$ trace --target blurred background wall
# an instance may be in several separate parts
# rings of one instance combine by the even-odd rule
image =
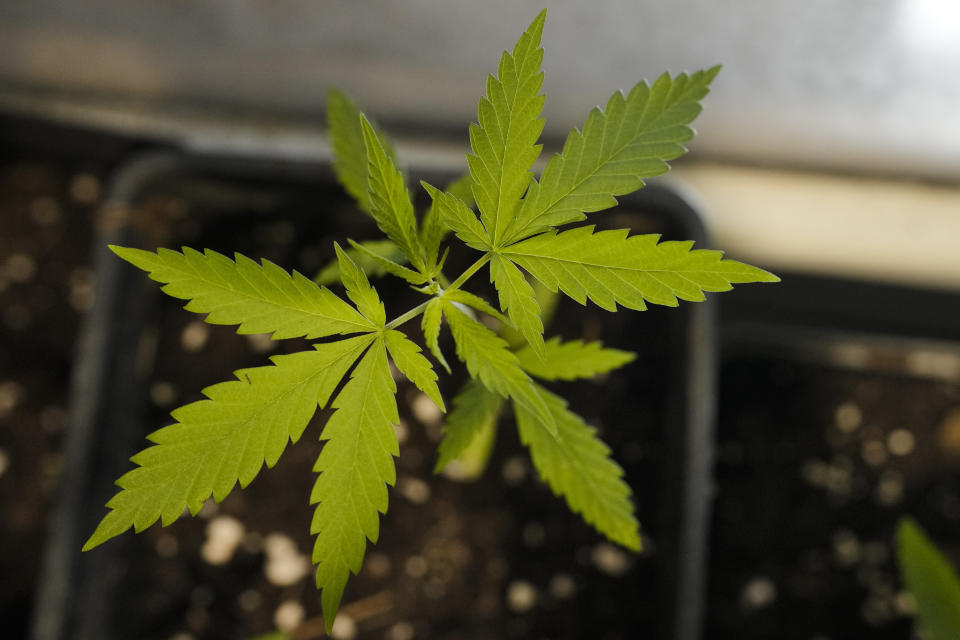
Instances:
[[[547,135],[555,144],[615,87],[628,88],[641,77],[725,64],[697,126],[701,132],[692,148],[696,159],[761,167],[829,171],[875,180],[821,183],[808,176],[788,180],[782,173],[746,172],[694,176],[716,213],[715,233],[730,248],[793,267],[801,259],[807,268],[955,286],[960,260],[949,245],[956,217],[935,218],[937,211],[957,208],[953,190],[911,187],[891,195],[890,181],[921,179],[953,184],[960,170],[960,82],[960,12],[949,2],[934,0],[885,0],[873,2],[702,1],[634,2],[552,2],[544,38]],[[476,97],[499,54],[544,3],[525,1],[472,3],[404,2],[131,2],[38,0],[0,5],[0,109],[195,143],[277,145],[308,155],[317,148],[306,136],[321,129],[326,87],[339,85],[382,122],[465,145],[465,122],[475,117]],[[895,257],[898,269],[883,268]]]

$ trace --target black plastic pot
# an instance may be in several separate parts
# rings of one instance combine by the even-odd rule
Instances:
[[[114,481],[129,467],[128,457],[146,444],[142,436],[167,422],[166,408],[147,398],[159,375],[177,375],[183,401],[199,398],[200,387],[228,378],[233,369],[265,362],[227,328],[213,328],[207,353],[186,356],[177,349],[177,337],[190,317],[177,302],[161,297],[155,283],[105,250],[112,243],[150,248],[198,243],[228,253],[236,250],[307,271],[331,256],[330,240],[369,235],[375,230],[341,195],[327,164],[246,157],[212,157],[167,150],[145,150],[119,166],[109,185],[93,247],[98,297],[82,328],[74,372],[62,488],[51,520],[32,632],[33,640],[168,637],[184,627],[191,611],[221,607],[195,633],[207,639],[264,631],[264,613],[250,623],[233,602],[239,591],[263,588],[264,610],[293,593],[262,581],[262,552],[252,546],[225,568],[204,566],[195,552],[203,537],[203,520],[182,519],[169,529],[127,534],[83,555],[79,549],[102,515]],[[497,471],[523,454],[506,421],[488,475],[476,485],[457,485],[443,478],[429,479],[430,462],[406,468],[401,448],[400,472],[423,480],[461,522],[460,534],[475,557],[450,589],[455,595],[431,600],[408,575],[378,581],[361,573],[348,588],[346,599],[386,593],[392,612],[428,638],[528,637],[534,633],[560,638],[644,636],[688,640],[700,637],[707,557],[717,351],[712,301],[675,308],[608,314],[564,302],[555,328],[566,337],[601,337],[607,345],[639,351],[642,358],[601,385],[561,388],[577,411],[601,429],[635,490],[648,550],[636,560],[622,557],[536,482],[505,483]],[[316,424],[294,449],[311,449],[290,462],[302,475],[299,486],[271,487],[267,477],[282,470],[264,470],[238,504],[227,501],[223,508],[263,534],[276,529],[270,514],[295,512],[300,531],[284,531],[307,548],[309,463],[316,450]],[[700,217],[678,193],[653,185],[624,200],[616,211],[594,215],[591,221],[708,244]],[[406,553],[437,532],[431,521],[394,491],[379,545],[367,553]],[[491,581],[500,596],[516,581],[532,584],[540,600],[530,612],[511,611],[499,601],[480,612],[481,586]],[[178,538],[182,553],[175,559],[157,559],[155,542],[166,533]],[[381,637],[391,615],[381,612],[359,625],[360,637]],[[567,597],[549,587],[560,574],[573,579],[577,593]],[[411,448],[431,447],[429,431],[411,427]],[[392,291],[386,283],[378,286],[391,310],[407,290]],[[401,412],[413,424],[417,420],[403,404],[411,389],[401,386]],[[621,570],[596,559],[606,552],[623,564]],[[308,616],[316,613],[318,597],[306,594]],[[187,580],[187,593],[173,593],[170,586]],[[492,542],[474,532],[489,526]],[[441,184],[450,174],[425,176]],[[444,393],[451,398],[457,387],[447,383]],[[500,559],[483,555],[499,548]],[[282,499],[301,506],[278,507]]]

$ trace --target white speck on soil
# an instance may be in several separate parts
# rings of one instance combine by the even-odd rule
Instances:
[[[506,600],[508,608],[515,613],[525,613],[531,610],[536,604],[538,597],[536,588],[529,582],[522,580],[515,580],[510,583],[507,588]]]
[[[310,559],[305,555],[300,553],[294,541],[286,535],[279,533],[271,533],[264,539],[264,544],[267,560],[264,571],[268,581],[273,584],[280,586],[290,586],[300,581],[310,573],[311,567]]]
[[[386,554],[379,552],[373,552],[366,559],[363,566],[365,571],[369,572],[371,576],[378,577],[384,577],[390,574],[391,568],[391,562],[389,558]]]
[[[400,419],[399,422],[393,425],[395,433],[397,438],[398,444],[404,444],[408,440],[409,434],[409,428],[406,422],[402,419]]]
[[[609,543],[600,543],[594,547],[591,553],[591,559],[594,565],[601,572],[611,576],[620,576],[626,573],[629,569],[631,564],[630,559],[627,553]]]
[[[23,387],[20,383],[10,380],[0,382],[0,417],[4,417],[11,413],[18,404],[24,393]]]
[[[914,450],[915,444],[915,437],[910,431],[901,428],[893,430],[888,436],[887,441],[887,447],[892,455],[903,456],[909,455]]]
[[[855,403],[847,401],[838,406],[835,412],[835,423],[838,429],[845,433],[850,433],[859,428],[862,422],[862,414],[860,409]]]
[[[742,608],[749,611],[753,611],[765,608],[773,604],[777,598],[777,589],[773,581],[764,576],[758,576],[751,579],[743,588],[740,599]]]
[[[207,499],[197,516],[203,519],[209,519],[218,514],[220,510],[220,506],[212,497]]]
[[[888,459],[887,451],[883,444],[880,440],[872,439],[868,439],[863,442],[861,446],[861,455],[864,461],[869,465],[875,467],[879,467],[886,463]]]
[[[68,299],[69,303],[73,309],[81,313],[89,311],[93,305],[95,293],[95,288],[93,275],[91,269],[84,267],[79,267],[72,270],[68,277],[68,289],[69,287]]]
[[[842,567],[850,567],[857,563],[861,557],[861,546],[857,537],[852,531],[845,529],[841,529],[834,533],[832,540],[833,552],[834,558],[837,564]]]
[[[442,412],[430,398],[425,394],[421,392],[416,394],[411,403],[411,410],[415,418],[424,425],[434,425],[439,424],[442,419]]]
[[[570,598],[576,593],[576,585],[573,577],[566,573],[558,573],[551,578],[548,589],[551,596],[559,600],[565,600]]]
[[[916,610],[916,603],[913,597],[909,592],[904,591],[900,591],[895,594],[892,602],[893,606],[894,612],[901,616],[913,616]]]
[[[283,631],[289,631],[296,627],[304,620],[305,614],[304,608],[298,601],[288,600],[279,605],[274,613],[273,620],[277,628]]]
[[[387,636],[387,640],[412,640],[415,636],[415,630],[412,624],[406,621],[399,621],[392,626],[388,631]]]
[[[247,589],[240,593],[237,599],[238,606],[243,610],[249,612],[257,610],[263,603],[263,598],[259,591],[255,589]]]
[[[903,481],[899,472],[891,470],[887,470],[882,474],[875,488],[875,499],[881,505],[890,507],[895,506],[901,502],[903,497],[904,487]]]
[[[155,549],[158,556],[162,558],[172,558],[178,554],[179,544],[177,539],[174,535],[167,533],[160,534],[155,543]]]
[[[277,347],[277,342],[271,339],[270,334],[247,334],[245,337],[252,350],[258,353],[267,353],[272,351]]]
[[[526,459],[520,456],[514,456],[507,459],[503,464],[501,471],[504,481],[509,485],[516,486],[522,483],[526,477],[528,469]]]
[[[18,283],[24,283],[30,280],[36,274],[36,261],[30,256],[23,253],[14,253],[8,257],[2,268],[2,272],[8,280]]]
[[[208,564],[217,565],[222,565],[229,562],[245,534],[245,528],[239,521],[230,516],[221,515],[211,519],[206,528],[207,538],[201,548],[201,555]]]
[[[73,178],[69,186],[70,196],[77,202],[81,204],[93,204],[98,200],[100,192],[100,181],[96,176],[86,173],[80,173]]]
[[[340,612],[334,621],[331,631],[331,637],[340,640],[351,640],[356,637],[358,631],[356,621],[346,613]]]
[[[414,504],[421,505],[425,503],[429,500],[431,493],[429,486],[426,482],[417,478],[409,476],[402,476],[399,480],[397,489],[401,495]]]
[[[170,406],[176,401],[177,395],[177,390],[171,383],[164,381],[157,381],[152,384],[150,388],[149,393],[151,400],[156,406],[163,407]]]
[[[181,334],[181,345],[184,351],[191,352],[196,352],[201,350],[207,343],[209,336],[209,327],[203,322],[195,319],[185,326]]]
[[[422,555],[414,555],[406,560],[404,566],[404,570],[407,575],[413,578],[422,578],[427,572],[429,568],[427,560]]]
[[[47,196],[37,198],[30,203],[30,215],[33,221],[38,225],[47,226],[54,224],[60,219],[60,208],[56,199]]]

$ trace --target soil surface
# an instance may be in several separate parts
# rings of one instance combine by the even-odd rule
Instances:
[[[849,638],[901,639],[909,636],[911,603],[899,580],[892,543],[897,519],[912,514],[955,561],[960,559],[960,476],[960,385],[953,382],[842,369],[742,354],[728,356],[722,370],[717,475],[718,490],[713,530],[709,599],[709,629],[740,638],[844,639]]]
[[[369,548],[363,570],[349,583],[335,637],[364,639],[595,638],[609,640],[668,634],[670,564],[662,550],[677,536],[668,516],[669,426],[676,424],[669,380],[682,346],[669,309],[611,314],[563,302],[548,333],[593,340],[640,353],[637,362],[601,380],[554,386],[602,434],[634,490],[646,551],[637,557],[605,542],[538,481],[507,414],[502,421],[495,451],[483,479],[467,483],[431,473],[442,419],[420,393],[404,380],[397,383],[401,416],[398,479],[377,545]],[[909,604],[897,581],[890,543],[897,516],[912,512],[952,554],[960,511],[957,465],[960,461],[960,389],[955,384],[853,371],[730,352],[721,373],[716,509],[712,533],[707,637],[827,639],[907,637]],[[96,289],[90,258],[94,217],[115,160],[9,146],[0,157],[0,502],[2,518],[0,553],[0,618],[11,637],[26,637],[52,501],[62,465],[74,340]],[[250,487],[169,526],[126,537],[120,589],[112,593],[117,637],[174,640],[245,638],[283,626],[297,639],[323,637],[318,594],[311,581],[308,500],[324,417],[320,414],[274,469],[262,471]],[[312,275],[332,257],[331,240],[371,237],[370,226],[320,171],[316,185],[207,177],[171,181],[145,193],[135,206],[138,231],[151,246],[191,246],[243,252]],[[205,324],[144,279],[153,292],[140,346],[148,374],[138,394],[142,412],[128,427],[137,439],[170,422],[169,410],[200,398],[203,387],[231,378],[230,372],[306,346],[301,340],[280,343]],[[391,316],[420,301],[409,289],[378,284]],[[463,379],[463,373],[440,379],[445,398],[452,398]],[[663,230],[647,217],[629,217],[637,232]],[[470,257],[454,253],[450,271]]]
[[[664,565],[657,548],[677,536],[669,528],[657,490],[665,470],[664,424],[669,394],[663,372],[671,370],[669,310],[612,315],[562,302],[551,333],[639,351],[641,357],[620,374],[582,383],[554,385],[603,435],[635,488],[647,551],[638,557],[602,540],[537,479],[507,411],[502,421],[495,450],[483,479],[468,483],[431,473],[443,417],[410,383],[399,381],[401,455],[398,460],[398,480],[377,546],[370,546],[362,572],[350,581],[334,635],[343,638],[633,637],[636,628],[665,632]],[[11,283],[2,294],[5,310],[21,305],[37,314],[28,320],[7,320],[18,339],[4,340],[3,382],[10,395],[0,444],[7,463],[0,480],[6,521],[0,544],[27,552],[4,555],[3,616],[9,627],[25,634],[57,472],[74,338],[94,291],[88,256],[95,209],[108,176],[105,169],[8,158],[0,182],[7,228],[0,263],[18,265],[29,255],[31,274]],[[247,490],[234,492],[221,504],[210,503],[199,516],[127,538],[120,588],[112,594],[117,638],[241,638],[287,626],[295,638],[323,637],[318,595],[310,575],[309,497],[323,413],[272,470],[264,470]],[[369,236],[373,228],[336,189],[208,178],[173,180],[142,195],[134,209],[134,224],[153,246],[188,245],[264,257],[311,275],[332,258],[331,241]],[[305,348],[305,341],[273,342],[261,336],[238,336],[231,328],[210,326],[182,309],[183,302],[154,294],[137,355],[149,367],[142,393],[143,416],[128,428],[143,435],[170,422],[169,410],[200,398],[203,387],[230,378],[234,369],[265,364],[268,355]],[[407,288],[379,286],[391,316],[421,301]],[[440,384],[449,399],[464,380],[462,371]],[[641,229],[651,222],[631,215],[627,222]],[[451,256],[451,265],[471,258],[465,254]]]

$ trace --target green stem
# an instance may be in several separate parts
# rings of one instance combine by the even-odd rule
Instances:
[[[421,314],[426,308],[429,302],[429,300],[413,308],[385,325],[384,330],[389,330],[394,329],[399,326]]]
[[[488,262],[490,258],[490,254],[488,253],[483,256],[460,275],[446,290],[449,291],[457,290],[473,275]]]
[[[466,281],[488,262],[490,258],[490,254],[486,254],[477,261],[466,270],[451,284],[445,290],[450,291],[459,289]],[[384,330],[392,330],[423,313],[430,301],[429,300],[413,308],[385,325]]]

